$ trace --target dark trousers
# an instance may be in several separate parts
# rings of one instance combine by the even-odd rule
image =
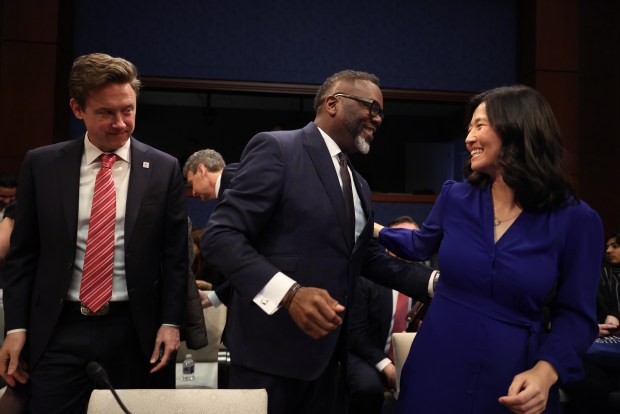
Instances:
[[[130,313],[129,302],[118,303],[111,303],[109,315],[100,316],[84,316],[79,311],[79,306],[75,303],[66,303],[50,340],[42,356],[30,374],[31,393],[30,404],[30,412],[34,414],[43,413],[85,413],[90,395],[94,388],[100,388],[88,376],[84,367],[91,361],[98,361],[107,372],[110,382],[116,388],[149,388],[149,359],[141,350]]]
[[[310,381],[306,381],[277,376],[256,371],[232,363],[229,372],[229,389],[253,389],[266,388],[268,395],[268,414],[275,414],[340,414],[344,412],[342,406],[343,402],[339,394],[341,390],[339,386],[339,363],[334,359],[317,379]]]
[[[348,359],[347,382],[349,397],[349,414],[380,414],[384,401],[384,392],[385,388],[381,374],[375,367],[353,354],[349,354]]]

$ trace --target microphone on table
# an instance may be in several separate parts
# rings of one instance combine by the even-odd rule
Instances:
[[[99,363],[95,361],[90,361],[86,367],[86,371],[88,375],[97,385],[106,387],[111,391],[113,395],[123,412],[127,414],[131,414],[120,399],[114,388],[110,382],[107,373],[103,367]]]

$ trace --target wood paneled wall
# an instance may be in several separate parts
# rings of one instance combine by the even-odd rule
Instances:
[[[66,80],[71,57],[71,27],[70,2],[55,0],[38,1],[34,0],[21,0],[19,1],[3,1],[2,6],[2,35],[0,49],[0,122],[1,127],[0,169],[17,174],[19,170],[23,156],[28,149],[52,143],[60,139],[64,139],[68,126]]]
[[[620,153],[620,40],[620,3],[614,0],[525,0],[520,3],[521,20],[519,77],[522,81],[538,89],[551,104],[561,129],[569,157],[569,169],[579,196],[600,213],[607,232],[620,230],[620,200],[616,178]]]

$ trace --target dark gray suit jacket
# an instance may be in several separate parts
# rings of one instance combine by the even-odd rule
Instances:
[[[39,148],[26,152],[19,181],[19,200],[11,248],[5,267],[6,287],[4,291],[6,329],[27,328],[30,354],[30,368],[34,367],[52,334],[67,294],[75,257],[80,169],[84,143],[82,138]],[[125,217],[125,248],[126,278],[132,317],[144,354],[150,357],[153,350],[156,332],[163,322],[182,326],[187,294],[188,255],[186,203],[181,171],[175,158],[131,138],[131,166]]]

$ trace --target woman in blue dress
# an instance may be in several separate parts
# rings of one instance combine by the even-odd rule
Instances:
[[[466,183],[446,182],[427,220],[419,231],[375,227],[375,235],[388,249],[409,260],[422,261],[438,250],[441,275],[431,307],[415,340],[403,369],[397,412],[418,414],[437,413],[557,413],[559,409],[558,386],[582,377],[581,358],[597,335],[596,293],[602,256],[603,230],[598,214],[575,196],[564,170],[564,149],[555,118],[548,104],[541,94],[526,86],[511,86],[491,90],[474,97],[467,112],[472,116],[465,142],[469,155],[465,167]],[[545,306],[550,310],[550,323],[543,322]]]

